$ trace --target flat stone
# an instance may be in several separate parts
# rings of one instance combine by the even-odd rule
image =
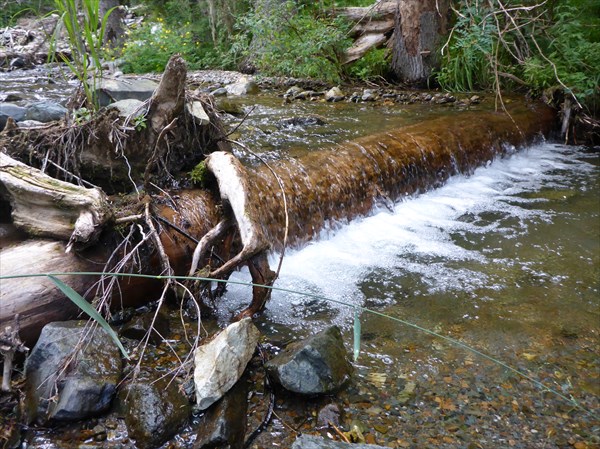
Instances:
[[[197,124],[201,126],[210,124],[210,119],[203,107],[201,101],[193,101],[186,104],[186,108],[187,112],[191,114],[195,119]]]
[[[119,110],[119,116],[123,117],[127,117],[133,114],[140,115],[144,112],[142,108],[143,101],[135,99],[123,99],[125,100],[120,100],[113,103],[107,107],[112,108]]]
[[[259,87],[253,79],[245,77],[242,77],[236,82],[225,87],[227,94],[234,96],[239,96],[258,93]]]
[[[61,120],[68,112],[67,108],[57,103],[49,101],[41,101],[43,102],[38,102],[28,105],[25,117],[26,120],[33,120],[45,123]]]
[[[110,78],[104,78],[97,84],[96,91],[100,106],[106,106],[116,101],[128,99],[134,99],[144,101],[150,98],[159,84],[154,81],[145,79],[127,78],[120,78],[116,79]]]

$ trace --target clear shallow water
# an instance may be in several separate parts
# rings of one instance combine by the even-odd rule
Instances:
[[[562,394],[576,399],[585,410],[597,410],[600,391],[598,360],[600,317],[600,160],[598,152],[544,142],[480,168],[470,177],[455,176],[442,188],[396,203],[392,214],[385,209],[324,234],[320,240],[286,254],[277,287],[308,292],[348,304],[363,306],[419,325],[459,341],[499,359]],[[339,395],[351,417],[367,424],[378,443],[392,443],[400,447],[418,447],[433,435],[448,435],[448,448],[467,441],[518,447],[564,447],[578,441],[571,432],[578,432],[586,442],[598,428],[598,421],[551,393],[543,394],[538,386],[491,362],[454,345],[388,319],[363,312],[361,354],[357,364],[357,376],[351,388]],[[347,347],[352,347],[352,308],[329,301],[275,291],[258,325],[272,341],[284,343],[336,323],[345,329]],[[219,313],[224,320],[247,304],[249,287],[231,285]],[[417,384],[416,402],[413,407],[397,402],[407,380]],[[239,281],[250,280],[247,272],[235,275]],[[415,446],[402,446],[399,442],[421,441]],[[371,407],[379,407],[379,414],[370,414]],[[429,447],[443,447],[442,440]],[[481,426],[476,436],[472,426]]]

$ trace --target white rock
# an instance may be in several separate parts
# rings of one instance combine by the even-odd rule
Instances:
[[[234,96],[239,96],[258,93],[259,88],[255,81],[251,78],[241,77],[238,81],[233,84],[227,85],[226,88],[228,94]]]
[[[240,378],[255,350],[260,334],[250,318],[246,318],[238,322],[231,324],[214,338],[211,342],[196,349],[194,378],[196,391],[197,407],[202,410],[206,409],[224,395]]]
[[[206,112],[205,112],[201,102],[199,101],[194,101],[190,103],[186,103],[186,108],[188,112],[195,118],[197,123],[201,126],[206,125],[210,123],[210,119]]]

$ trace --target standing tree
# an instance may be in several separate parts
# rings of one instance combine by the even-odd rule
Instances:
[[[395,29],[391,41],[391,46],[393,50],[392,59],[392,69],[395,75],[403,82],[411,84],[420,84],[425,83],[438,63],[439,58],[436,51],[441,41],[446,37],[450,4],[450,0],[398,0]]]

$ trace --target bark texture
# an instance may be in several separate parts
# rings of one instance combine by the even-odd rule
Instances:
[[[392,69],[397,77],[403,82],[410,84],[424,84],[438,63],[437,51],[440,42],[447,33],[449,0],[398,0],[395,28],[391,41],[392,53]]]

